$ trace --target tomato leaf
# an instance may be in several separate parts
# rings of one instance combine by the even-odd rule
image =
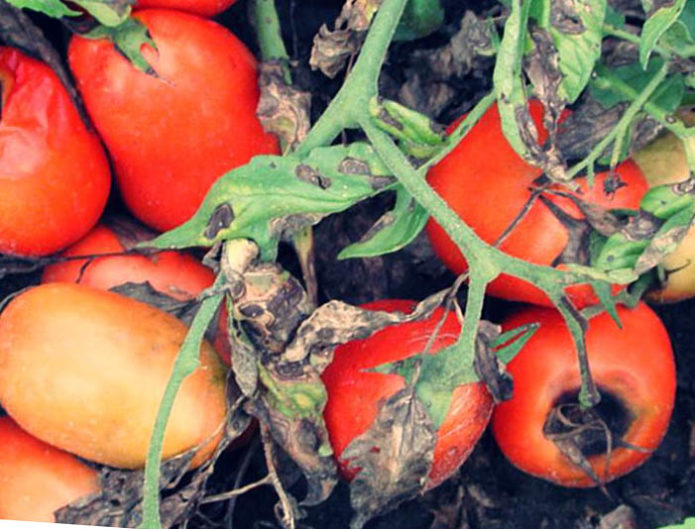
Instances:
[[[82,37],[95,39],[106,38],[113,42],[117,50],[127,58],[135,68],[150,75],[155,75],[157,74],[141,53],[142,45],[148,45],[156,50],[156,45],[151,38],[147,29],[142,23],[135,19],[131,18],[127,18],[124,22],[116,26],[100,25],[84,35]]]
[[[524,325],[503,333],[498,336],[495,340],[491,342],[490,347],[494,349],[497,356],[502,363],[507,364],[518,354],[539,328],[539,324],[534,323]]]
[[[623,328],[622,327],[617,310],[617,299],[613,294],[611,285],[602,281],[592,281],[590,284],[594,292],[598,298],[601,304],[606,310],[619,328]]]
[[[406,41],[418,39],[426,36],[434,32],[441,27],[444,22],[445,17],[445,13],[440,0],[409,0],[396,31],[394,38],[395,41]]]
[[[82,7],[101,24],[107,26],[114,27],[124,23],[131,13],[131,7],[135,2],[132,0],[72,0],[78,5]]]
[[[343,249],[338,255],[338,259],[345,259],[363,257],[374,257],[397,251],[409,244],[423,229],[429,217],[425,209],[414,200],[403,188],[399,187],[396,191],[396,202],[394,207],[380,218],[359,241]]]
[[[678,19],[686,4],[686,0],[674,0],[664,3],[650,14],[643,27],[640,42],[639,57],[642,68],[646,70],[651,55],[659,40]],[[651,11],[652,7],[650,2],[645,7],[645,11]]]
[[[43,13],[44,14],[51,17],[56,18],[79,16],[81,14],[79,11],[71,9],[64,3],[60,0],[7,0],[8,3],[20,9],[28,9]]]
[[[695,529],[695,517],[691,517],[684,520],[682,524],[665,526],[660,527],[659,529]]]
[[[210,246],[216,242],[238,238],[250,238],[258,244],[263,259],[274,259],[280,239],[304,227],[318,223],[324,216],[344,210],[361,200],[393,188],[394,181],[380,159],[368,144],[354,143],[348,146],[323,147],[314,149],[305,157],[291,154],[284,157],[272,156],[260,156],[253,158],[249,164],[233,170],[220,178],[212,187],[198,211],[188,222],[158,237],[143,246],[159,248],[179,248],[193,246]]]

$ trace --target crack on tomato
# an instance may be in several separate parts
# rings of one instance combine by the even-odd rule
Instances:
[[[231,203],[224,203],[217,206],[210,217],[210,219],[204,232],[205,237],[211,240],[215,239],[219,232],[230,227],[235,218],[235,215]]]

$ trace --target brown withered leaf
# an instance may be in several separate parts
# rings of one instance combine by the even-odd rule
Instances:
[[[351,442],[340,457],[350,461],[351,467],[361,469],[350,485],[351,504],[356,513],[351,522],[351,529],[360,529],[371,518],[394,508],[402,502],[413,497],[423,490],[431,467],[434,447],[436,443],[435,429],[424,406],[414,395],[412,387],[407,387],[397,393],[381,405],[378,415],[368,431]]]
[[[324,23],[315,37],[310,58],[310,65],[313,70],[320,69],[328,78],[334,78],[345,66],[350,58],[357,54],[362,44],[364,37],[374,15],[381,4],[381,0],[346,0],[340,14],[335,22],[333,31],[329,29]]]
[[[280,140],[284,150],[294,148],[306,135],[310,127],[310,115],[311,93],[298,90],[286,82],[282,64],[278,61],[265,61],[260,64],[259,71],[259,85],[261,93],[257,109],[257,114],[265,130],[278,136]]]

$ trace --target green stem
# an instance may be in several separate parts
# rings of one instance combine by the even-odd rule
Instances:
[[[668,73],[668,63],[664,63],[661,69],[656,73],[645,87],[640,93],[636,93],[635,97],[618,122],[608,135],[605,137],[594,147],[586,158],[568,170],[568,178],[572,178],[588,167],[592,169],[594,164],[599,158],[605,149],[620,136],[624,137],[630,125],[635,117],[645,106],[648,100],[665,79]],[[598,65],[596,71],[601,77],[617,88],[615,76],[609,73],[605,67]],[[616,147],[620,147],[620,142],[616,142]],[[612,159],[616,157],[615,150]]]
[[[251,17],[259,44],[260,54],[263,61],[278,60],[283,64],[283,69],[285,73],[285,80],[289,85],[291,82],[291,76],[289,68],[289,56],[282,38],[281,27],[275,4],[275,0],[254,0],[251,6]]]
[[[467,358],[461,358],[462,362],[466,362],[467,365],[472,365],[475,359],[475,346],[478,333],[478,325],[482,318],[482,313],[485,297],[485,293],[488,283],[495,279],[498,274],[493,270],[473,264],[470,268],[469,275],[469,283],[463,323],[461,332],[462,350]]]
[[[175,398],[184,379],[195,371],[199,365],[200,348],[206,329],[212,320],[223,297],[223,293],[219,292],[203,300],[175,360],[172,371],[163,395],[154,425],[145,468],[145,476],[143,488],[143,518],[140,528],[145,529],[159,529],[161,525],[160,513],[159,480],[162,452],[165,430],[174,402]],[[225,280],[221,273],[212,288],[219,286]]]

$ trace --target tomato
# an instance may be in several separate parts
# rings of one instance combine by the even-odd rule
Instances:
[[[687,180],[690,174],[682,141],[672,133],[667,132],[649,145],[632,155],[644,174],[650,186],[675,183]],[[666,273],[665,282],[660,288],[648,294],[648,299],[661,303],[669,303],[681,301],[695,296],[695,267],[693,263],[695,259],[695,228],[691,227],[678,247],[663,259],[661,263]],[[695,113],[689,112],[680,112],[681,116],[687,125],[695,125]]]
[[[39,440],[20,429],[10,417],[1,417],[0,422],[0,509],[0,519],[42,522],[55,522],[54,511],[70,503],[99,490],[98,473],[71,455]]]
[[[224,11],[236,2],[236,0],[138,0],[136,4],[136,8],[163,8],[174,9],[191,13],[205,17],[212,17]]]
[[[53,283],[34,287],[15,297],[0,316],[0,403],[22,428],[42,440],[92,461],[123,468],[138,468],[144,466],[155,417],[177,353],[187,333],[187,327],[174,317],[151,306],[114,293],[76,284]],[[193,464],[198,465],[211,454],[220,438],[226,414],[225,370],[209,344],[201,346],[200,367],[185,380],[177,397],[167,428],[163,456],[170,457],[200,445]]]
[[[54,72],[46,65],[12,48],[0,47],[0,87],[2,102],[0,125],[0,252],[28,256],[46,255],[61,249],[82,237],[97,221],[105,205],[110,190],[110,172],[108,162],[97,136],[88,131],[67,92]]]
[[[353,439],[367,431],[377,415],[381,403],[406,386],[401,376],[366,371],[385,363],[397,361],[421,353],[443,314],[443,309],[439,309],[427,320],[390,326],[363,340],[355,340],[336,348],[333,360],[321,376],[329,394],[324,416],[333,450],[346,477],[354,477],[355,471],[349,468],[349,462],[340,459],[340,455]],[[488,424],[493,404],[492,398],[482,382],[460,385],[454,392],[450,409],[438,431],[433,462],[426,487],[435,487],[454,473],[466,459]],[[456,341],[461,328],[453,311],[447,317],[432,346],[433,354]],[[365,304],[364,308],[372,310],[411,312],[416,302],[403,300],[383,300]]]
[[[255,114],[259,93],[255,59],[242,43],[227,30],[214,22],[173,10],[149,9],[133,15],[147,27],[158,51],[144,45],[141,51],[158,75],[148,75],[137,70],[107,41],[74,37],[69,45],[68,59],[87,108],[113,159],[118,184],[126,204],[136,217],[157,230],[168,230],[184,222],[194,214],[213,182],[226,172],[249,161],[253,155],[279,153],[276,137],[265,133]]]
[[[621,330],[606,312],[589,319],[586,343],[591,373],[603,399],[596,409],[598,415],[612,430],[612,449],[607,470],[606,440],[604,430],[592,430],[597,437],[582,437],[580,444],[594,473],[604,482],[620,477],[643,463],[658,446],[667,430],[675,399],[676,378],[673,354],[666,330],[656,314],[643,303],[632,309],[617,307],[622,326]],[[584,471],[570,461],[544,432],[549,415],[557,405],[575,402],[580,386],[580,376],[573,342],[561,316],[552,309],[529,307],[503,321],[503,329],[508,330],[527,323],[540,322],[540,328],[507,367],[514,380],[514,394],[512,399],[498,405],[493,415],[492,430],[499,447],[510,462],[523,471],[564,486],[589,487],[597,484]],[[620,445],[619,440],[637,449]]]
[[[524,208],[532,194],[533,183],[541,174],[541,170],[521,159],[506,141],[502,132],[497,107],[493,105],[450,154],[430,170],[427,177],[429,184],[476,233],[481,239],[490,244],[495,243]],[[569,241],[568,231],[562,223],[544,203],[537,199],[500,245],[500,249],[508,254],[536,264],[554,266]],[[597,173],[594,186],[590,189],[584,180],[580,180],[580,196],[585,200],[604,207],[637,209],[648,186],[635,163],[629,160],[616,167],[616,173],[624,185],[610,194],[603,189],[608,183],[608,173]],[[488,294],[501,298],[551,306],[547,296],[531,284],[503,274],[488,286]],[[454,243],[433,219],[427,223],[427,232],[435,252],[453,273],[462,274],[467,268],[467,263]],[[547,199],[575,218],[581,218],[581,213],[570,200],[545,193]],[[537,101],[531,101],[530,110],[539,132],[539,142],[547,140],[547,133],[542,125],[542,105]],[[593,303],[594,298],[589,287],[568,289],[578,307]]]
[[[146,256],[136,254],[89,259],[78,259],[60,262],[45,267],[42,277],[42,282],[69,282],[82,284],[105,290],[130,282],[135,283],[149,282],[154,289],[175,299],[184,300],[193,299],[214,282],[214,273],[191,256],[177,251],[164,251]],[[98,225],[84,238],[63,252],[61,257],[84,256],[122,252],[133,247],[139,240],[149,240],[153,235],[134,224],[120,223],[115,230],[103,225]]]

